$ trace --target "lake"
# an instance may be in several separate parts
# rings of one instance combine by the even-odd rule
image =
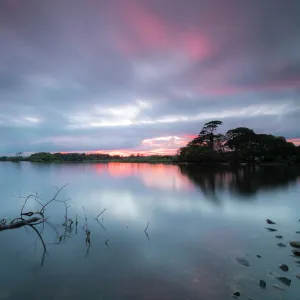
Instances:
[[[0,218],[12,219],[19,216],[26,195],[38,193],[41,202],[52,198],[57,188],[69,183],[58,196],[58,200],[72,199],[67,201],[67,214],[74,222],[70,228],[63,226],[66,209],[64,202],[51,202],[44,213],[48,223],[36,225],[46,244],[48,253],[44,253],[42,244],[37,234],[29,226],[0,232],[0,299],[23,300],[92,299],[162,300],[232,299],[233,293],[240,292],[240,299],[299,299],[300,281],[296,276],[300,271],[300,258],[293,257],[289,241],[293,240],[300,241],[300,221],[300,170],[274,167],[246,167],[234,169],[225,166],[219,167],[184,165],[120,163],[60,164],[45,164],[0,162]],[[35,201],[28,201],[24,211],[37,211],[41,206]],[[286,277],[292,280],[289,287],[276,278]],[[90,232],[90,247],[86,243],[86,227]],[[285,273],[278,267],[285,263],[290,269]],[[272,219],[277,225],[266,224],[266,218]],[[266,289],[259,286],[259,280],[265,280]],[[268,232],[267,227],[279,230]],[[285,288],[281,291],[272,284]],[[249,266],[244,266],[241,262],[248,262]],[[278,247],[280,242],[287,247]],[[281,240],[275,235],[283,235]],[[77,227],[75,221],[77,215]]]

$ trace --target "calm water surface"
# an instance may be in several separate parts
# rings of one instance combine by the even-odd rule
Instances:
[[[167,300],[232,299],[232,294],[237,291],[241,293],[240,299],[299,299],[300,281],[295,275],[300,273],[300,259],[291,256],[290,240],[300,240],[300,235],[295,232],[300,230],[300,174],[296,169],[274,168],[238,169],[234,170],[224,167],[212,168],[187,165],[181,166],[157,164],[131,164],[127,163],[91,164],[39,164],[2,162],[0,166],[0,219],[18,217],[24,199],[19,197],[38,192],[44,199],[50,199],[56,191],[55,187],[70,183],[59,196],[61,200],[70,198],[68,216],[74,218],[78,216],[79,224],[67,233],[61,244],[57,244],[59,235],[64,234],[64,204],[57,202],[50,205],[46,212],[49,223],[39,227],[49,250],[43,260],[43,248],[36,234],[29,227],[0,232],[0,299],[26,300],[43,299],[98,299]],[[85,210],[91,235],[91,245],[88,249],[85,243],[83,206]],[[277,232],[267,232],[266,218],[276,221]],[[283,285],[275,276],[285,276],[293,280],[290,287]],[[244,257],[250,262],[249,268],[238,264],[236,257]],[[29,202],[26,211],[39,209],[38,203]],[[261,289],[258,285],[260,279],[267,281],[267,289]],[[289,272],[281,271],[278,266],[283,263],[289,266]],[[285,291],[275,289],[272,284],[285,286]],[[97,222],[94,218],[106,207],[106,210]],[[277,247],[278,242],[286,244],[286,248]],[[283,236],[282,241],[275,238],[279,234]],[[149,221],[148,230],[144,232]]]

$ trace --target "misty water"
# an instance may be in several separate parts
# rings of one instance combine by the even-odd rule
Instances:
[[[231,299],[234,292],[240,292],[240,299],[299,299],[300,281],[296,276],[300,271],[300,258],[293,257],[288,241],[300,239],[300,221],[300,170],[274,167],[248,168],[209,167],[189,165],[139,164],[130,163],[64,164],[35,164],[26,162],[16,163],[2,162],[0,166],[0,219],[18,217],[24,201],[22,197],[37,192],[43,199],[51,199],[57,187],[69,183],[62,191],[58,198],[62,200],[70,198],[68,216],[74,219],[78,216],[79,226],[73,225],[59,245],[58,237],[64,233],[65,206],[59,202],[51,203],[46,211],[47,225],[37,225],[47,246],[47,254],[43,256],[43,247],[37,235],[30,227],[0,231],[0,299],[22,300],[47,299],[143,300],[160,299],[164,300]],[[83,206],[86,213],[91,237],[91,246],[87,247],[85,241]],[[26,206],[25,212],[39,210],[39,204],[33,201]],[[292,280],[291,285],[286,286],[276,278],[284,276]],[[237,260],[238,256],[249,261],[249,266],[240,265]],[[290,271],[284,272],[277,267],[282,264],[288,265]],[[266,289],[259,287],[259,280],[266,280]],[[276,225],[267,225],[266,218],[276,221]],[[106,208],[101,217],[96,222],[95,217]],[[277,228],[277,232],[269,232],[266,227]],[[273,284],[280,285],[284,290],[276,289]],[[282,239],[277,239],[275,235],[283,235]],[[276,246],[282,242],[286,247]]]

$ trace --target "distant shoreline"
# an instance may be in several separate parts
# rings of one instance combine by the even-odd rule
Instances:
[[[82,164],[105,163],[103,164],[112,163],[138,163],[143,164],[147,163],[150,164],[154,164],[179,165],[189,165],[210,166],[226,166],[231,167],[238,166],[236,167],[257,166],[273,166],[284,167],[282,166],[288,167],[299,166],[299,163],[291,164],[283,162],[260,163],[258,162],[251,163],[247,162],[239,162],[234,164],[226,162],[188,162],[172,160],[168,161],[164,160],[141,160],[127,159],[117,160],[111,159],[109,160],[94,160],[88,161],[90,160],[82,161],[63,161],[41,162],[37,162],[25,160],[13,161],[8,160],[6,161],[0,161],[1,162],[18,163],[22,162],[26,162],[42,164]]]

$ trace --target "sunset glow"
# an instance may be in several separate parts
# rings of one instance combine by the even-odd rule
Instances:
[[[75,1],[42,1],[37,8],[35,1],[1,0],[0,5],[1,66],[0,71],[0,155],[11,155],[20,151],[24,153],[43,152],[67,152],[106,153],[125,156],[129,155],[174,154],[202,129],[203,124],[211,120],[223,120],[222,132],[241,126],[250,128],[257,132],[282,136],[298,145],[300,136],[299,126],[300,112],[299,92],[300,84],[299,4],[293,0],[287,5],[282,1],[275,1],[271,6],[257,1],[236,4],[234,0],[223,1],[217,0],[158,1],[136,0],[89,1],[85,4]]]

